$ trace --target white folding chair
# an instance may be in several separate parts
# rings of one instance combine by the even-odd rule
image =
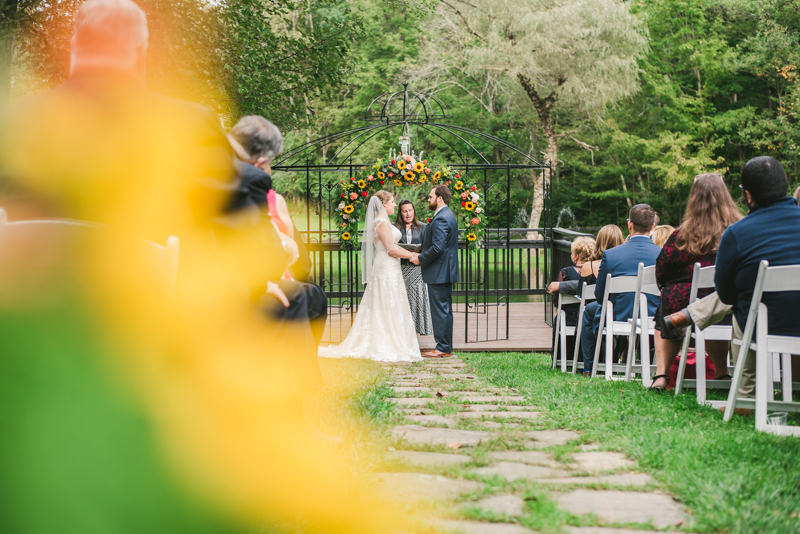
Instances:
[[[0,207],[0,240],[6,237],[24,239],[27,233],[33,234],[45,226],[50,231],[56,231],[62,234],[69,234],[76,231],[80,232],[88,229],[97,230],[110,230],[108,226],[93,222],[70,219],[49,219],[25,220],[9,222],[6,211]],[[138,243],[145,244],[146,253],[150,253],[154,266],[165,274],[163,280],[169,295],[174,295],[176,286],[180,241],[177,236],[168,236],[166,247],[145,239],[140,239]]]
[[[580,353],[580,344],[583,320],[586,304],[596,299],[595,294],[596,285],[583,284],[581,291],[580,305],[579,309],[577,327],[576,325],[575,345],[572,366],[572,373],[576,375],[578,363],[578,357]],[[585,368],[582,363],[582,368]]]
[[[654,335],[655,327],[655,319],[649,315],[647,296],[652,295],[660,297],[660,291],[656,281],[655,266],[644,267],[644,263],[639,263],[637,276],[633,315],[629,321],[631,325],[625,371],[625,382],[630,381],[632,375],[636,372],[641,373],[643,386],[648,388],[651,384],[650,336]],[[636,339],[638,335],[640,343],[640,364],[634,366]]]
[[[707,380],[705,365],[705,341],[731,341],[733,334],[732,325],[711,325],[702,331],[695,325],[686,329],[682,347],[676,386],[674,394],[679,395],[684,387],[688,388],[696,387],[697,402],[702,405],[707,403],[707,388],[718,388],[722,389],[730,387],[731,380]],[[700,289],[714,288],[715,266],[701,267],[699,262],[694,265],[689,304],[694,303],[697,299],[697,295]],[[685,379],[686,361],[691,338],[695,338],[696,364],[696,380]],[[718,402],[718,406],[724,404]]]
[[[610,295],[636,292],[638,276],[623,276],[613,277],[609,273],[606,280],[605,291],[600,312],[599,326],[597,335],[592,373],[592,378],[596,377],[598,370],[602,368],[606,380],[613,380],[613,372],[625,373],[627,369],[627,364],[613,364],[613,355],[614,335],[620,335],[631,336],[636,327],[627,321],[614,321],[613,303],[609,299]],[[599,364],[599,358],[603,337],[606,339],[605,348],[605,363]]]
[[[740,344],[740,355],[737,359],[724,416],[724,421],[729,421],[736,407],[755,408],[756,424],[757,430],[779,435],[790,435],[800,437],[800,426],[768,425],[767,411],[800,412],[800,402],[792,402],[791,361],[791,354],[800,354],[800,337],[768,334],[768,305],[762,301],[763,293],[778,292],[800,291],[800,265],[781,266],[769,267],[768,261],[761,261],[746,324]],[[738,390],[742,376],[747,347],[756,351],[756,399],[738,399]],[[783,401],[774,401],[774,390],[773,369],[770,360],[773,354],[781,358],[783,378],[780,382],[783,390]],[[756,342],[751,342],[754,329],[756,333]]]
[[[573,295],[559,294],[559,297],[556,320],[556,330],[553,351],[553,356],[552,369],[556,368],[558,359],[560,362],[561,371],[567,373],[567,337],[575,337],[576,327],[566,325],[566,313],[561,307],[569,304],[577,304],[581,301]]]

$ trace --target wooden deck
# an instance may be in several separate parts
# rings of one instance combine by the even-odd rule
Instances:
[[[544,303],[510,303],[509,339],[498,339],[505,337],[505,319],[506,307],[490,307],[487,313],[470,313],[468,326],[463,304],[454,307],[454,350],[465,352],[550,352],[552,342],[552,329],[544,322]],[[350,313],[329,315],[322,345],[336,344],[345,338],[350,329]],[[435,348],[434,336],[417,336],[421,350]],[[466,329],[469,325],[469,338],[472,342],[466,342]],[[479,340],[496,339],[492,341],[476,341]]]

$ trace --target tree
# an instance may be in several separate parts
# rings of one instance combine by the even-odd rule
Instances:
[[[532,106],[547,145],[546,158],[557,172],[559,139],[570,137],[580,144],[573,132],[559,132],[556,121],[558,110],[595,117],[603,116],[608,104],[635,93],[638,89],[637,60],[646,50],[645,33],[639,20],[630,13],[628,3],[617,0],[491,0],[475,3],[464,0],[442,0],[435,32],[441,37],[434,41],[429,54],[433,62],[442,65],[455,79],[472,76],[490,76],[507,91],[522,91]],[[544,199],[539,195],[534,197],[529,227],[538,227]],[[540,192],[545,178],[540,172],[533,176],[534,192]]]

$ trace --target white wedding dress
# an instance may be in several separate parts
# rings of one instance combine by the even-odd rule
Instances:
[[[401,232],[385,218],[380,216],[374,219],[371,233],[374,245],[374,258],[367,282],[366,288],[353,324],[345,340],[337,346],[320,347],[318,353],[320,357],[340,358],[344,357],[365,358],[383,362],[410,362],[422,360],[401,269],[400,259],[389,256],[384,244],[377,236],[380,225],[385,224],[391,228],[392,243],[397,244],[401,237]]]

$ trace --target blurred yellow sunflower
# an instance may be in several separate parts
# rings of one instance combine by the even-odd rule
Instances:
[[[351,234],[347,232],[344,232],[341,237],[342,237],[343,240],[350,240],[351,236]]]
[[[472,211],[475,207],[475,205],[473,202],[469,201],[468,200],[465,204],[464,209],[468,211]]]
[[[432,180],[435,182],[436,182],[441,178],[442,174],[440,171],[438,171],[432,176]]]
[[[397,164],[398,169],[402,170],[406,168],[406,162],[404,161],[399,161]]]
[[[394,184],[398,186],[402,186],[402,181],[398,180],[400,179],[395,179],[394,182]]]
[[[415,177],[414,173],[412,172],[406,172],[404,175],[405,179],[409,181],[413,181]]]
[[[385,178],[385,174],[384,173],[379,171],[378,173],[377,171],[377,176],[379,180],[383,180]]]
[[[366,187],[366,182],[363,180],[359,180],[358,183],[358,187],[363,189],[364,188]]]
[[[418,180],[418,183],[423,184],[421,183],[425,183],[426,179],[427,178],[423,175],[422,174]]]
[[[457,181],[454,187],[457,190],[461,190],[463,187],[463,182],[461,181]]]
[[[348,214],[352,213],[354,211],[354,207],[352,205],[348,205],[344,207],[344,212]]]
[[[414,171],[418,173],[423,171],[424,167],[424,164],[421,162],[417,162],[414,166]]]
[[[466,235],[468,241],[475,241],[477,238],[476,234],[472,233],[470,233]]]

